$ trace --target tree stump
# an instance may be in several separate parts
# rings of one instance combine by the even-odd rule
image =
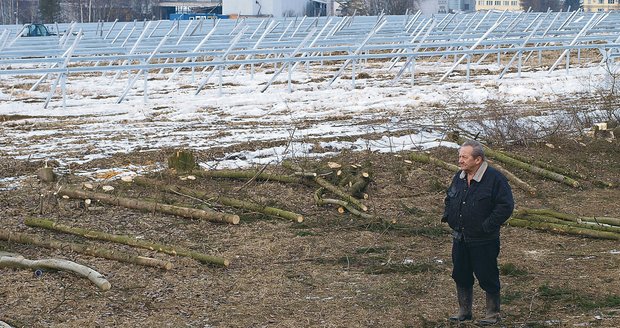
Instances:
[[[50,183],[55,181],[56,180],[56,176],[54,172],[53,171],[52,167],[47,167],[47,166],[37,170],[37,175],[39,179],[43,182]]]
[[[168,158],[168,167],[175,170],[179,173],[185,173],[189,172],[198,167],[196,161],[192,152],[187,150],[178,150]]]

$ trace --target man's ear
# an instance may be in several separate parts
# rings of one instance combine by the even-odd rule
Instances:
[[[481,164],[483,161],[483,157],[481,156],[477,156],[475,159],[475,163],[477,164]]]

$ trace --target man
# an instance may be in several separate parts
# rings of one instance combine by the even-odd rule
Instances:
[[[482,288],[486,293],[486,317],[479,321],[479,325],[490,325],[498,323],[500,319],[500,284],[497,260],[500,249],[500,227],[511,215],[514,208],[514,202],[512,192],[505,176],[487,164],[482,145],[476,141],[467,141],[460,147],[458,164],[460,169],[453,178],[445,199],[445,209],[441,222],[447,222],[453,230],[453,239],[452,254],[453,268],[452,277],[456,284],[459,307],[459,313],[449,319],[453,321],[472,320],[472,310],[474,274]]]

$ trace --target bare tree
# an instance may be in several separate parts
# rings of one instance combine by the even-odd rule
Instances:
[[[355,12],[358,15],[378,15],[382,13],[392,15],[400,15],[404,14],[409,10],[418,10],[418,5],[416,0],[350,0],[343,4],[342,13],[345,15],[351,15]]]

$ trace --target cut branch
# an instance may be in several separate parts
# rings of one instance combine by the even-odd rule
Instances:
[[[143,240],[139,240],[129,236],[118,235],[110,234],[100,231],[72,227],[54,222],[50,220],[31,218],[26,218],[24,222],[27,226],[36,227],[67,233],[80,236],[87,238],[108,241],[156,251],[168,254],[192,258],[203,263],[209,263],[223,266],[227,266],[230,264],[229,260],[219,257],[209,255],[175,246],[166,245]]]
[[[20,257],[1,256],[0,259],[0,266],[1,267],[40,269],[47,269],[62,270],[72,272],[84,278],[88,279],[104,292],[111,288],[111,284],[98,272],[88,267],[71,261],[59,259],[51,259],[31,260]]]
[[[135,209],[176,215],[196,219],[201,219],[209,221],[238,224],[240,220],[239,216],[232,214],[176,206],[141,200],[130,198],[122,197],[101,193],[85,191],[71,188],[63,187],[59,192],[60,195],[64,195],[75,198],[88,199],[94,199],[104,203]]]
[[[14,242],[55,249],[70,250],[74,252],[83,254],[95,257],[99,257],[117,261],[141,265],[161,268],[167,270],[173,268],[170,262],[147,257],[137,256],[131,255],[118,251],[100,248],[95,248],[91,246],[67,242],[62,242],[51,238],[43,239],[33,235],[22,233],[16,233],[0,230],[0,240],[4,240]]]

